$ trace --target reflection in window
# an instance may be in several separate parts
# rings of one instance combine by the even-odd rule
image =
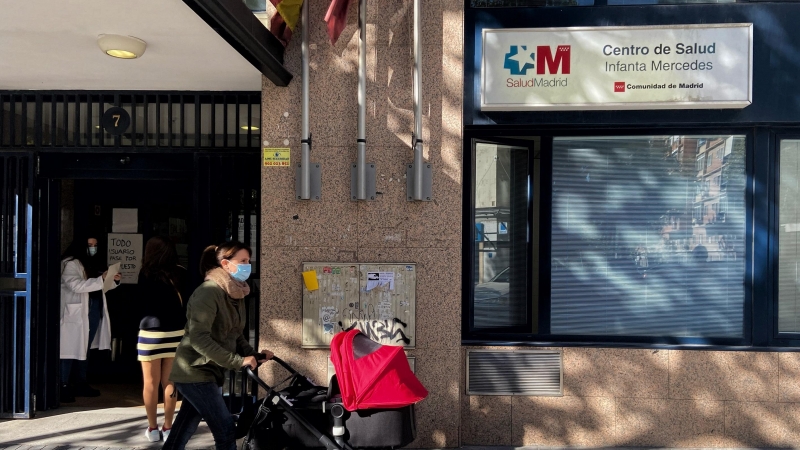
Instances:
[[[527,293],[527,282],[531,273],[527,255],[528,223],[528,167],[529,151],[527,147],[514,147],[491,144],[477,143],[475,151],[474,185],[475,189],[475,243],[475,258],[473,265],[476,283],[474,287],[474,328],[487,328],[522,326],[527,325],[530,300]]]
[[[649,137],[587,138],[555,138],[553,145],[553,173],[551,259],[551,333],[569,335],[711,337],[743,337],[745,180],[744,163],[745,141],[743,136],[703,137],[728,153],[724,212],[720,203],[721,190],[710,188],[712,174],[702,173],[705,159],[695,137],[680,136],[677,141],[683,148],[683,158],[674,157],[675,137]],[[702,195],[696,195],[695,186],[701,186]]]
[[[607,5],[655,5],[678,4],[691,4],[714,3],[734,3],[738,0],[608,0]]]
[[[471,0],[470,6],[474,8],[510,7],[530,7],[553,6],[590,6],[594,5],[594,0]]]
[[[800,332],[800,207],[797,200],[800,195],[800,140],[782,140],[780,147],[779,223],[779,227],[778,310],[778,332]]]
[[[591,6],[595,5],[595,0],[470,0],[470,7],[475,8],[514,7],[531,7],[554,6]],[[734,3],[738,0],[607,0],[607,2],[602,2],[599,4],[616,5],[653,5],[676,4],[728,3]]]
[[[266,0],[244,0],[244,2],[252,12],[261,12],[266,11]]]

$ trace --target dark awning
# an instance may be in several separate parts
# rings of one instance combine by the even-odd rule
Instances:
[[[293,76],[283,65],[284,47],[276,37],[272,35],[254,15],[242,0],[185,0],[183,1],[248,61],[277,86],[287,86]]]

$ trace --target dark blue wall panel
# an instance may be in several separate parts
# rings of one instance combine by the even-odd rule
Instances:
[[[800,3],[732,3],[727,4],[626,6],[574,7],[556,8],[467,8],[465,16],[465,125],[505,124],[510,125],[534,124],[538,125],[597,126],[652,126],[711,125],[734,126],[765,124],[789,126],[800,123]],[[480,112],[480,87],[481,34],[483,28],[526,28],[592,26],[627,26],[697,24],[705,23],[754,23],[753,92],[753,104],[743,109],[723,110],[582,111],[552,112]]]

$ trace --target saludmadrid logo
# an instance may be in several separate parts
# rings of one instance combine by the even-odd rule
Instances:
[[[558,78],[533,77],[527,79],[518,77],[528,75],[529,69],[535,69],[536,75],[570,75],[571,51],[571,45],[559,45],[555,47],[555,52],[552,46],[536,46],[535,52],[530,50],[528,45],[511,45],[505,55],[504,66],[512,77],[507,78],[506,87],[567,87],[568,77]]]

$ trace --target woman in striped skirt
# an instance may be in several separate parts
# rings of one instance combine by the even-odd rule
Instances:
[[[157,236],[148,240],[145,249],[144,257],[139,279],[140,297],[144,315],[141,320],[137,347],[139,360],[142,366],[144,386],[143,395],[148,423],[145,436],[150,442],[156,442],[167,437],[171,428],[176,407],[177,395],[172,382],[168,381],[176,349],[184,334],[186,315],[182,292],[186,284],[186,270],[178,265],[175,244],[167,238]],[[160,431],[157,422],[158,392],[159,385],[163,385],[164,411],[164,422]]]

